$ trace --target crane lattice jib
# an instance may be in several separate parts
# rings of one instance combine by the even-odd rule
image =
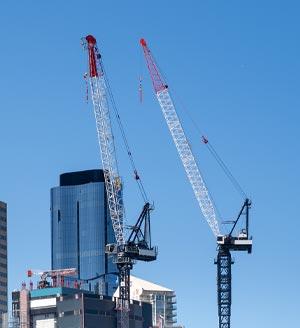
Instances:
[[[97,49],[96,40],[93,36],[90,35],[86,37],[87,46],[89,57],[89,75],[90,79],[91,93],[94,109],[98,139],[103,167],[108,204],[117,245],[121,245],[125,244],[125,239],[123,225],[124,211],[121,192],[121,181],[118,170],[115,151],[114,138],[112,132],[109,108],[109,104],[107,96],[107,88],[104,73],[102,66],[101,57]]]
[[[147,45],[143,38],[140,42],[142,46],[156,95],[171,134],[191,185],[204,217],[208,223],[214,234],[216,236],[220,234],[218,223],[213,205],[207,189],[198,167],[190,146],[186,137],[175,108],[171,97],[168,90],[168,86],[164,82]]]

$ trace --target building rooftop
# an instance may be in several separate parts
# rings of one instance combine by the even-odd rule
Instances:
[[[78,289],[65,287],[51,287],[49,288],[35,289],[30,292],[31,298],[42,298],[50,296],[66,295],[70,295],[79,293],[90,294],[94,294],[85,290]]]
[[[142,290],[153,291],[159,291],[172,292],[173,290],[167,288],[151,282],[140,278],[134,277],[136,276],[131,276],[131,286],[134,287],[140,287],[144,289]]]
[[[6,208],[7,204],[5,202],[1,201],[0,202],[0,207],[2,208]]]
[[[134,276],[130,276],[130,289],[131,299],[139,301],[141,296],[143,292],[150,292],[165,293],[174,293],[174,291],[170,289],[151,282]],[[114,297],[118,297],[119,293],[119,288],[114,292]]]
[[[96,182],[104,182],[104,177],[103,170],[99,169],[91,169],[93,170],[88,170],[73,172],[64,173],[60,175],[60,186],[70,186],[79,185]]]

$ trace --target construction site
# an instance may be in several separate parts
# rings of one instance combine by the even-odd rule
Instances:
[[[156,1],[34,1],[2,1],[0,7],[1,40],[0,117],[1,163],[0,168],[0,328],[267,328],[298,327],[300,261],[297,253],[300,224],[298,217],[300,166],[300,107],[299,20],[300,4],[296,1]]]
[[[103,327],[132,328],[176,328],[185,327],[177,323],[176,295],[174,291],[131,275],[134,266],[139,262],[152,262],[157,260],[159,252],[159,244],[154,246],[152,240],[151,217],[154,207],[147,193],[141,176],[137,168],[134,154],[128,141],[124,122],[119,113],[103,62],[101,51],[94,36],[88,35],[82,39],[82,45],[87,55],[88,71],[84,75],[93,107],[99,148],[99,158],[102,164],[101,169],[61,174],[60,179],[60,186],[53,188],[51,194],[52,270],[42,271],[29,269],[27,273],[28,282],[23,284],[21,289],[12,293],[12,311],[2,315],[2,328],[9,328],[85,328]],[[201,135],[202,142],[242,200],[235,216],[224,222],[218,216],[211,194],[200,171],[200,167],[176,110],[176,106],[171,95],[172,87],[164,78],[146,40],[142,38],[140,44],[155,95],[178,154],[189,183],[200,208],[199,217],[205,220],[215,239],[217,250],[215,261],[216,269],[216,310],[219,328],[231,328],[231,320],[232,286],[232,252],[252,253],[252,237],[249,231],[251,201],[240,185],[205,135]],[[143,203],[135,222],[125,223],[125,208],[123,182],[119,171],[113,126],[118,127],[130,166],[130,170]],[[105,213],[105,228],[91,222],[91,211],[84,211],[86,199],[78,195],[88,193],[91,186],[101,184],[104,194],[94,194],[95,207],[100,206]],[[84,229],[84,222],[90,222],[86,229],[106,231],[101,240],[102,247],[94,245],[94,254],[86,246],[91,243],[92,233],[86,238],[81,233]],[[99,269],[103,264],[95,263],[98,271],[88,271],[92,264],[90,259],[97,255],[104,259],[104,269]],[[63,207],[63,199],[71,199],[71,189],[76,187],[75,202]],[[140,79],[139,98],[143,101],[143,85]],[[66,261],[74,256],[78,258],[77,262]],[[67,206],[74,208],[75,212],[68,212]],[[31,281],[36,276],[36,282]]]

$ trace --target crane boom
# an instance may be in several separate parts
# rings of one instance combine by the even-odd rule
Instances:
[[[219,236],[220,232],[214,208],[207,189],[191,149],[178,116],[167,86],[162,77],[154,60],[145,40],[141,38],[140,42],[143,49],[146,60],[156,95],[169,129],[183,165],[194,192],[196,198],[198,202],[204,217],[206,220],[215,236]]]
[[[122,193],[122,189],[121,180],[119,175],[115,151],[114,139],[112,131],[107,93],[107,88],[100,54],[96,44],[96,39],[90,35],[86,37],[86,42],[89,58],[89,71],[91,92],[94,110],[98,138],[104,174],[107,197],[110,214],[117,245],[121,245],[125,244],[125,239],[123,223],[124,215],[124,210],[121,193]]]

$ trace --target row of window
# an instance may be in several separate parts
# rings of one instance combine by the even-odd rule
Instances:
[[[86,309],[85,312],[87,314],[92,314],[106,316],[113,317],[115,316],[115,312],[113,311],[104,311],[92,309]],[[82,314],[82,310],[80,309],[81,310],[76,310],[60,312],[59,315],[59,317],[67,316],[72,315],[78,315]],[[134,318],[136,317],[135,315]]]
[[[80,310],[73,310],[71,311],[60,312],[59,314],[59,317],[74,315],[78,315],[82,314],[82,311]]]
[[[5,291],[0,291],[0,295],[3,296],[7,296],[7,292]]]
[[[7,240],[7,236],[5,235],[0,235],[0,240],[5,240],[6,241]]]
[[[0,286],[5,287],[7,287],[7,282],[1,282],[0,280]]]
[[[86,314],[90,314],[106,316],[113,317],[115,316],[115,312],[113,311],[104,311],[93,309],[86,309],[85,312]],[[142,321],[143,319],[142,317],[135,315],[129,315],[130,319],[137,321]]]
[[[113,311],[104,311],[92,309],[87,309],[85,310],[86,314],[92,314],[106,316],[113,317],[115,316],[115,312]]]
[[[5,305],[6,307],[7,303],[7,302],[2,300],[0,300],[0,305]]]
[[[0,230],[7,231],[7,226],[0,223]]]
[[[5,245],[1,245],[0,243],[0,249],[2,249],[6,250],[7,248],[7,246]]]
[[[5,259],[7,259],[7,255],[5,254],[1,254],[0,252],[0,258]]]
[[[0,263],[0,267],[5,268],[7,268],[7,263]]]
[[[8,278],[7,277],[7,273],[1,272],[0,273],[0,277]]]

